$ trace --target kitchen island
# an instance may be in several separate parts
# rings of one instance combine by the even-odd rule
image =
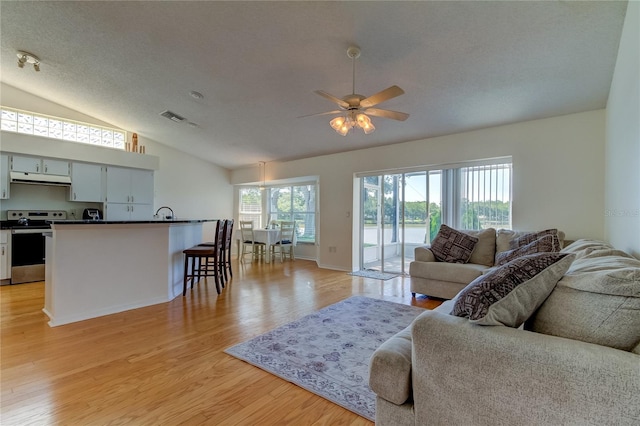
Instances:
[[[174,220],[127,221],[89,220],[51,221],[51,231],[46,233],[45,280],[45,305],[43,311],[50,317],[49,326],[56,326],[169,301],[182,293],[184,267],[182,250],[203,242],[203,223],[217,221],[213,219],[191,220]]]

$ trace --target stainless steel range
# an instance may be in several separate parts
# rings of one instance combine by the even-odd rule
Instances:
[[[43,233],[50,229],[50,225],[45,222],[49,220],[63,220],[67,218],[67,212],[58,210],[39,210],[31,211],[9,210],[7,214],[7,225],[11,230],[11,284],[15,284],[38,281],[43,281],[45,277],[45,238]]]

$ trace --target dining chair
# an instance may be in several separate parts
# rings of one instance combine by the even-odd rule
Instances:
[[[272,257],[279,253],[281,262],[283,263],[284,257],[288,255],[291,260],[295,260],[294,253],[294,241],[296,229],[295,221],[280,221],[280,240],[276,244],[272,246]]]
[[[240,256],[240,261],[244,264],[244,258],[246,254],[252,254],[252,260],[264,256],[265,247],[264,243],[255,241],[254,232],[253,221],[239,221],[240,226],[242,246],[242,252]]]

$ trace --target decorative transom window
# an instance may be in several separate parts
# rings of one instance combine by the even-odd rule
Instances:
[[[0,120],[0,130],[5,131],[26,134],[62,140],[101,146],[124,150],[127,137],[126,132],[118,129],[106,127],[39,114],[2,106]]]

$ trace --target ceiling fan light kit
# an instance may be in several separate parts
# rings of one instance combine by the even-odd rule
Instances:
[[[362,113],[356,114],[355,111],[351,111],[345,116],[340,116],[335,118],[330,121],[330,126],[338,133],[343,136],[346,136],[352,128],[357,127],[361,128],[365,134],[369,134],[375,131],[375,127],[368,116]]]
[[[376,130],[369,116],[369,115],[379,117],[403,121],[409,117],[409,114],[400,112],[375,108],[371,108],[376,105],[390,99],[404,94],[404,91],[399,87],[394,85],[375,94],[369,97],[365,97],[355,93],[355,59],[359,57],[361,53],[360,49],[355,46],[350,46],[347,50],[347,54],[352,60],[353,79],[352,94],[346,96],[341,99],[321,90],[314,91],[315,93],[337,104],[340,109],[338,110],[309,115],[311,116],[337,114],[342,114],[331,120],[330,125],[339,135],[346,136],[355,127],[362,129],[365,134],[369,134]]]
[[[40,69],[40,61],[38,57],[28,52],[22,51],[17,51],[18,62],[17,60],[18,67],[22,69],[26,63],[33,64],[34,70],[39,73]]]

